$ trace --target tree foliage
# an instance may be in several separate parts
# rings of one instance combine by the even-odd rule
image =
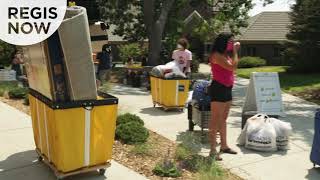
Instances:
[[[12,54],[13,54],[15,50],[15,46],[7,43],[3,41],[0,40],[0,66],[6,66],[10,65],[10,64],[12,60]]]
[[[184,20],[188,17],[182,12],[189,8],[195,7],[201,4],[212,9],[212,14],[204,18],[205,20],[196,25],[191,32],[192,35],[203,40],[203,41],[211,39],[224,28],[226,24],[229,24],[230,30],[235,33],[239,33],[239,28],[247,26],[248,12],[252,7],[252,0],[97,0],[99,5],[102,17],[105,22],[111,24],[116,25],[116,29],[111,33],[121,36],[126,40],[135,42],[147,39],[149,40],[149,59],[152,63],[152,65],[159,63],[159,58],[160,52],[163,48],[163,44],[170,49],[174,48],[176,40],[184,34],[184,29],[186,29],[184,22]],[[264,0],[268,3],[273,0]]]
[[[296,72],[320,72],[320,62],[318,59],[320,55],[320,0],[297,0],[295,5],[293,6],[293,10],[290,15],[291,15],[292,24],[290,27],[290,32],[287,36],[289,40],[286,46],[285,55],[286,60],[288,61],[292,68],[290,69]]]

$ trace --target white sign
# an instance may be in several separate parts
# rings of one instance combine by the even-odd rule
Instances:
[[[0,0],[0,39],[8,43],[16,45],[30,45],[38,43],[46,39],[52,35],[58,28],[63,21],[66,10],[67,0],[47,0],[43,1],[35,0]]]
[[[285,116],[282,102],[282,98],[280,85],[278,73],[251,73],[250,83],[247,91],[245,103],[243,108],[243,112],[251,111],[255,111],[258,113],[264,113],[270,115],[274,115]]]

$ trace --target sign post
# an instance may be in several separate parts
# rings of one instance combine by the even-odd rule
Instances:
[[[283,108],[281,91],[278,73],[272,72],[265,73],[257,72],[252,73],[250,79],[250,83],[247,92],[245,102],[243,109],[243,113],[251,111],[251,112],[262,113],[269,115],[285,116],[284,110]]]

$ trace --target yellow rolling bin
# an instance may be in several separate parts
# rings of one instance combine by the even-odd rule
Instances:
[[[35,144],[38,152],[40,156],[38,160],[42,160],[52,168],[59,179],[79,173],[98,170],[104,175],[105,168],[109,166],[112,158],[112,148],[114,141],[116,122],[118,99],[112,96],[105,94],[100,94],[101,96],[96,100],[76,101],[64,103],[55,103],[45,97],[34,90],[30,90],[29,96]]]
[[[151,87],[151,91],[154,108],[157,104],[161,106],[166,110],[169,109],[177,108],[182,110],[185,106],[186,101],[188,97],[189,88],[190,84],[190,80],[188,79],[165,79],[152,76],[150,77]]]

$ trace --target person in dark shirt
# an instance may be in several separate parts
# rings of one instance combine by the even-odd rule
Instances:
[[[20,76],[22,76],[21,64],[23,64],[23,60],[21,52],[20,52],[16,50],[13,54],[12,57],[11,69],[15,71],[16,71],[16,79],[19,80]]]
[[[99,60],[98,71],[98,77],[102,84],[103,84],[110,79],[110,75],[112,66],[111,47],[110,45],[106,44],[102,46],[102,52],[99,52],[97,55],[97,59]]]

